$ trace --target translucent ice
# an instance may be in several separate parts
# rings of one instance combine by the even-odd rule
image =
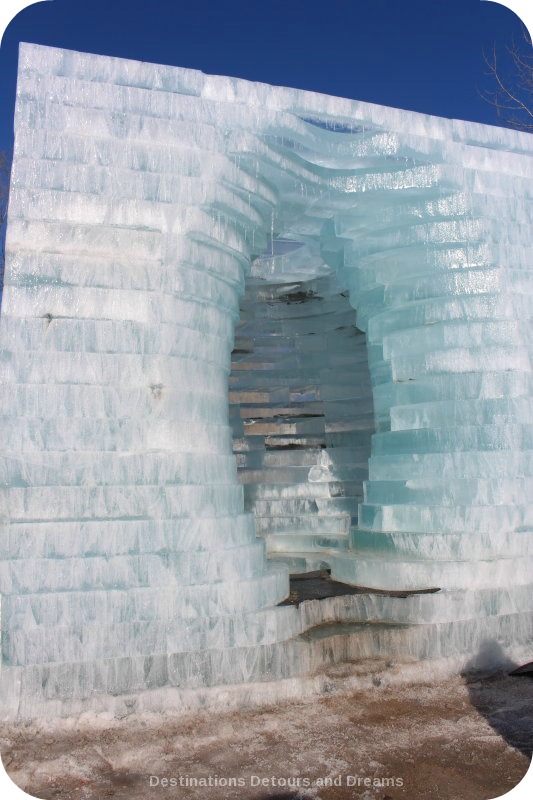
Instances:
[[[20,53],[0,353],[0,576],[5,714],[72,713],[99,696],[285,677],[311,671],[327,661],[380,654],[421,658],[474,653],[487,637],[512,647],[531,636],[533,438],[531,420],[531,137],[526,134],[175,68],[22,44]],[[338,580],[379,591],[442,590],[402,599],[373,592],[296,607],[278,604],[289,594],[287,564],[296,571],[328,566]],[[346,621],[353,627],[343,636],[330,629],[300,637],[308,627]]]

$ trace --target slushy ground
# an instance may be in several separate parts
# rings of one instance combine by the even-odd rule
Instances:
[[[60,726],[1,728],[0,741],[3,762],[12,779],[31,795],[42,798],[85,800],[110,797],[119,800],[162,800],[166,798],[192,800],[265,800],[362,798],[368,800],[486,800],[505,794],[523,778],[529,766],[533,731],[533,679],[499,673],[420,682],[416,685],[380,686],[378,677],[365,691],[326,691],[322,696],[240,711],[199,712],[185,716],[133,716],[116,721],[97,719]],[[351,669],[350,664],[332,670],[332,687]]]

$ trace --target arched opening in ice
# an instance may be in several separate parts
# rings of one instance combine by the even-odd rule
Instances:
[[[357,522],[358,504],[362,499],[363,483],[368,477],[368,460],[374,426],[373,404],[365,336],[355,325],[355,312],[333,274],[298,281],[250,276],[240,305],[242,318],[237,326],[229,383],[230,415],[233,431],[233,448],[237,461],[239,479],[244,489],[245,509],[255,515],[256,533],[266,539],[268,559],[285,562],[293,573],[331,567],[331,554],[347,550],[350,530]]]

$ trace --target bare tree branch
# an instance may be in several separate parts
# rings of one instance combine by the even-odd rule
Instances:
[[[499,58],[495,44],[489,57],[483,52],[483,57],[494,86],[491,90],[485,90],[481,92],[481,96],[495,107],[498,118],[507,125],[516,129],[533,132],[533,52],[531,40],[525,26],[523,32],[523,42],[518,46],[514,40],[506,49],[507,61]]]

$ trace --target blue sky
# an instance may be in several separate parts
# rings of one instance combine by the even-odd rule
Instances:
[[[478,90],[487,84],[482,52],[495,42],[502,46],[521,35],[521,21],[508,9],[495,3],[476,0],[248,0],[55,0],[32,5],[17,15],[6,30],[0,52],[0,149],[11,145],[18,42],[24,41],[199,69],[209,73],[222,74],[317,91],[445,116],[497,124],[494,110],[479,97]]]

